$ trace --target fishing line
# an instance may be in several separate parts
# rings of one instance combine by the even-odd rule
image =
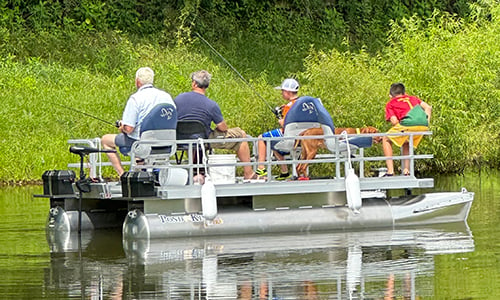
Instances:
[[[225,62],[239,77],[258,97],[259,98],[266,104],[277,118],[280,119],[280,116],[276,109],[275,109],[263,98],[247,80],[242,76],[240,72],[237,71],[235,67],[218,52],[209,42],[202,37],[199,33],[195,32],[195,33],[207,46]]]
[[[53,103],[59,106],[67,109],[70,110],[77,112],[84,115],[95,119],[102,122],[110,125],[114,127],[118,127],[114,123],[104,120],[80,110],[70,107],[57,103]]]

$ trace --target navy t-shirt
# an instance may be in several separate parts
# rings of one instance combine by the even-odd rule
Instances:
[[[223,117],[219,106],[216,102],[210,99],[204,95],[192,91],[188,92],[182,93],[175,98],[174,101],[176,105],[177,110],[178,120],[198,120],[204,123],[207,128],[211,128],[211,122],[217,124],[223,121]]]

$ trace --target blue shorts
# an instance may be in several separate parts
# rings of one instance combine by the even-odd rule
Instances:
[[[283,137],[282,129],[278,128],[264,133],[263,132],[262,137],[272,138],[270,137]],[[276,151],[282,155],[285,155],[290,153],[277,150],[275,147],[275,145],[280,141],[276,140],[272,140],[274,141],[271,141],[271,149],[275,151]]]
[[[131,138],[127,135],[123,133],[119,133],[115,138],[115,145],[118,146],[120,151],[123,155],[128,156],[129,151],[130,152],[132,144],[137,140]]]

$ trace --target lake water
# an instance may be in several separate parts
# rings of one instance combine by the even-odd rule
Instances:
[[[68,235],[45,235],[45,223],[49,208],[48,200],[31,196],[43,192],[41,187],[8,187],[0,189],[0,299],[295,299],[500,299],[500,171],[483,172],[479,175],[443,176],[436,178],[436,191],[458,191],[462,186],[475,193],[475,198],[467,224],[462,223],[420,228],[355,232],[328,232],[304,235],[217,237],[206,239],[181,239],[122,242],[120,231],[99,231]]]

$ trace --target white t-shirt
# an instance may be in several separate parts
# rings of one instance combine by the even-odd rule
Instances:
[[[171,96],[165,91],[155,88],[151,83],[140,87],[137,92],[131,95],[128,100],[122,116],[122,124],[134,127],[133,133],[128,134],[129,137],[135,139],[139,139],[140,126],[145,116],[150,112],[152,108],[161,103],[169,103],[175,106],[175,104]]]

